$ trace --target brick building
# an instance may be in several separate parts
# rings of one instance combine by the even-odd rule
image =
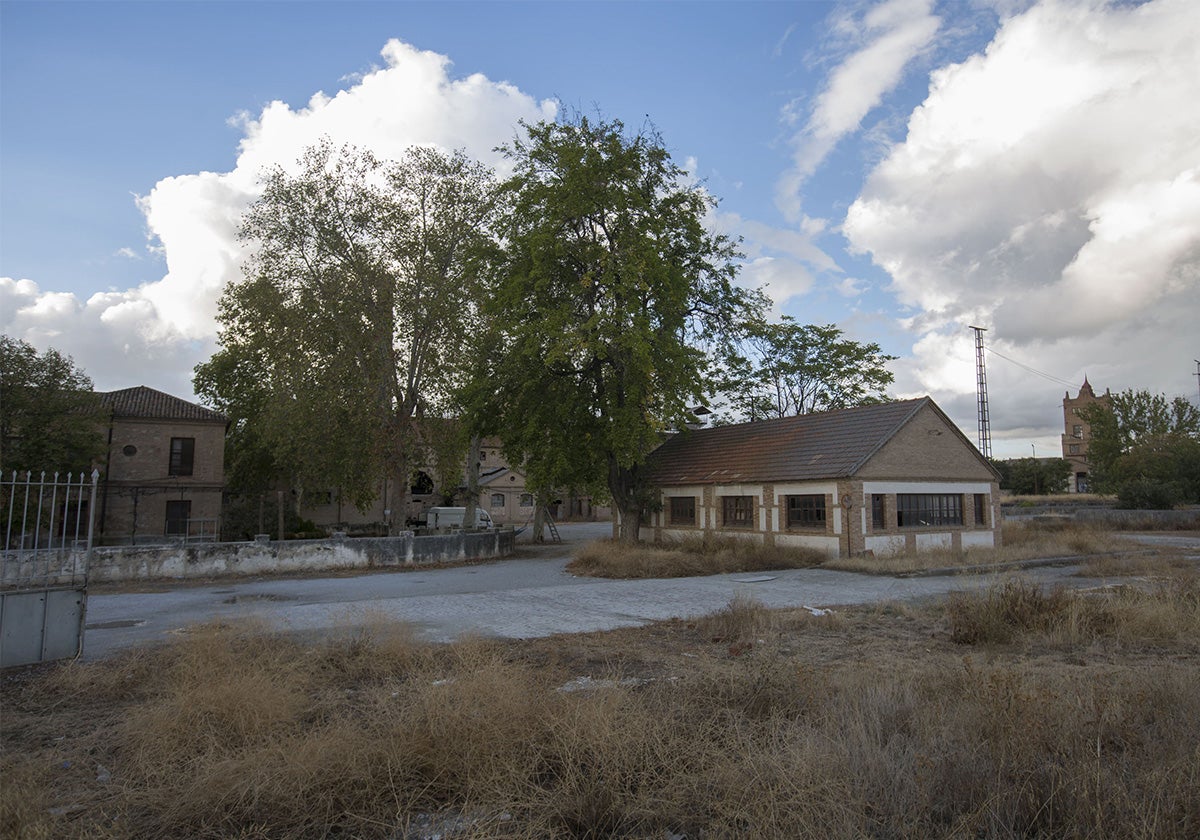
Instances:
[[[527,489],[525,475],[507,463],[498,438],[484,438],[480,447],[479,506],[487,511],[497,525],[519,526],[528,523],[533,516],[535,501],[532,492]],[[381,528],[391,513],[396,495],[392,482],[381,483],[378,499],[366,510],[360,511],[348,504],[339,505],[334,490],[310,494],[301,513],[319,527]],[[408,511],[405,518],[408,523],[421,523],[430,506],[446,504],[463,505],[465,497],[466,479],[464,462],[463,469],[453,476],[440,477],[433,465],[425,465],[414,474]],[[611,517],[611,508],[594,504],[590,496],[563,494],[553,499],[548,508],[556,520],[605,520]]]
[[[1069,392],[1065,393],[1063,401],[1064,432],[1062,436],[1062,457],[1071,464],[1071,474],[1068,480],[1068,491],[1074,493],[1085,493],[1089,491],[1089,476],[1090,470],[1087,458],[1091,436],[1090,424],[1080,416],[1080,411],[1092,405],[1099,404],[1109,408],[1111,403],[1111,393],[1107,388],[1104,395],[1097,397],[1086,376],[1076,398],[1072,399]]]
[[[930,398],[926,398],[678,433],[650,456],[646,476],[657,489],[662,507],[643,525],[642,539],[678,539],[707,532],[761,541],[771,545],[806,546],[843,558],[869,551],[880,554],[934,547],[998,546],[1001,542],[998,473]]]
[[[227,421],[222,414],[153,389],[142,386],[98,394],[106,412],[108,446],[96,530],[102,543],[115,544],[158,541],[168,538],[216,539],[219,530],[224,474],[224,446]]]

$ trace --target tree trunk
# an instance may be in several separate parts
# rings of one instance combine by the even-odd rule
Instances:
[[[533,533],[532,538],[533,542],[540,543],[544,542],[545,512],[545,506],[546,498],[540,493],[535,496],[535,509],[533,519]]]
[[[472,528],[476,527],[477,510],[479,495],[480,452],[481,448],[481,439],[479,435],[471,435],[467,459],[467,488],[465,501],[464,528]]]
[[[614,457],[610,455],[608,483],[614,506],[620,515],[619,540],[623,543],[635,543],[639,541],[643,506],[636,467],[628,468],[620,466]]]

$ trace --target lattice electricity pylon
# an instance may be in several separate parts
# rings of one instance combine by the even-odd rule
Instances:
[[[978,432],[979,449],[985,457],[990,459],[992,455],[989,408],[988,402],[983,334],[987,328],[971,326],[975,334],[976,362]]]

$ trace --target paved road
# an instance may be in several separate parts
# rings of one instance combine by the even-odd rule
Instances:
[[[316,634],[349,628],[379,619],[408,621],[430,640],[447,641],[466,633],[515,638],[609,629],[676,617],[698,616],[721,609],[738,593],[747,593],[770,607],[808,606],[817,607],[921,599],[993,584],[997,576],[896,578],[814,569],[662,580],[618,581],[574,577],[564,570],[573,546],[607,532],[597,525],[567,525],[563,527],[565,545],[537,549],[525,557],[478,566],[369,574],[350,577],[258,580],[239,583],[191,584],[159,592],[92,594],[89,598],[84,658],[100,658],[126,648],[163,641],[199,622],[253,618],[279,629]],[[1036,582],[1094,586],[1102,581],[1072,577],[1076,567],[1047,567],[1021,572]]]

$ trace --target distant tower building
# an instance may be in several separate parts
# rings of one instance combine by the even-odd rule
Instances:
[[[1111,394],[1107,388],[1103,396],[1097,397],[1086,377],[1076,398],[1070,398],[1069,391],[1065,393],[1063,402],[1064,432],[1062,436],[1062,457],[1070,463],[1072,468],[1068,486],[1070,492],[1085,493],[1089,491],[1089,467],[1087,457],[1091,437],[1090,424],[1080,416],[1079,412],[1088,406],[1099,403],[1109,408],[1111,404]]]

